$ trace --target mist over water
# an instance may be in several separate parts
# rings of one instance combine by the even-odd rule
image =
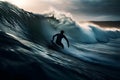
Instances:
[[[102,28],[99,26],[91,23],[87,23],[87,22],[82,24],[76,21],[64,13],[49,12],[45,14],[34,14],[26,11],[6,2],[0,2],[0,57],[0,78],[2,79],[23,80],[120,80],[120,73],[119,75],[120,69],[120,63],[119,65],[120,59],[120,30],[118,29],[114,29],[116,30]],[[50,42],[53,35],[59,32],[60,30],[64,30],[66,35],[69,40],[70,44],[70,48],[67,48],[65,40],[63,40],[64,45],[66,49],[58,50],[59,51],[55,50],[49,48],[48,45],[51,44]]]

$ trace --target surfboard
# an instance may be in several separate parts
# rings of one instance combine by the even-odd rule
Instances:
[[[48,45],[49,48],[55,50],[59,50],[63,48],[61,47],[54,42],[52,40],[49,46]]]

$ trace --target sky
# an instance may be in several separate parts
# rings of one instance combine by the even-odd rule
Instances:
[[[31,12],[37,13],[41,13],[41,12],[49,10],[51,8],[53,8],[59,11],[64,12],[70,13],[74,18],[75,19],[82,21],[116,21],[120,20],[120,0],[0,0],[3,1],[7,1],[13,4],[14,4],[19,7]]]

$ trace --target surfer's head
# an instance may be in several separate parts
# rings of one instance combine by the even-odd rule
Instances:
[[[63,32],[65,31],[61,30],[61,34],[65,33]]]

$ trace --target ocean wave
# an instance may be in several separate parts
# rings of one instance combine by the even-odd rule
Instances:
[[[25,79],[34,80],[41,80],[39,79],[48,80],[101,80],[119,80],[119,69],[120,65],[114,65],[118,63],[119,63],[120,59],[119,58],[119,46],[120,30],[118,29],[114,30],[106,29],[94,24],[86,22],[87,23],[80,23],[76,21],[71,17],[64,13],[49,12],[44,14],[36,14],[29,12],[28,12],[13,5],[7,2],[1,2],[0,0],[0,46],[1,44],[0,51],[0,62],[1,67],[0,68],[0,73],[3,74],[2,78],[7,79],[3,77],[3,76],[7,76],[7,78],[9,78],[13,80],[18,80],[19,77],[22,80],[27,80]],[[60,50],[58,51],[52,50],[47,47],[50,43],[52,36],[60,31],[60,30],[64,30],[66,35],[70,42],[70,48],[67,48],[64,44],[65,48],[64,50]],[[62,43],[66,44],[64,41]]]

